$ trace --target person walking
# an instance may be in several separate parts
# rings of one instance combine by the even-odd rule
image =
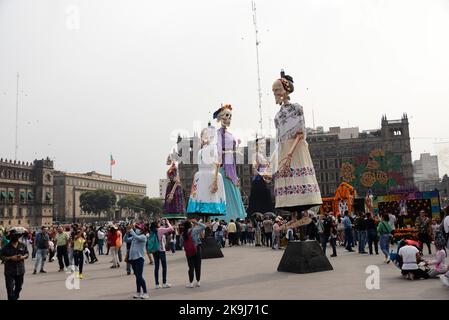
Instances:
[[[345,236],[346,250],[350,252],[351,252],[355,251],[352,249],[353,240],[352,236],[353,236],[351,219],[350,219],[348,211],[345,211],[343,220],[344,232]]]
[[[195,275],[196,281],[196,287],[200,287],[201,269],[201,245],[200,234],[206,229],[206,225],[201,222],[194,219],[189,220],[185,221],[183,230],[184,248],[187,260],[188,266],[188,270],[189,282],[186,287],[191,288],[195,287],[193,286],[194,275]]]
[[[379,253],[378,244],[378,240],[377,225],[370,212],[366,212],[366,220],[367,236],[369,252],[370,255],[373,255],[373,247],[374,245],[374,250],[377,256]]]
[[[367,252],[365,251],[367,235],[367,227],[365,217],[363,213],[359,213],[359,214],[355,220],[354,224],[357,231],[358,241],[358,253],[361,254],[367,254]]]
[[[279,250],[280,246],[280,241],[281,227],[282,221],[278,218],[275,219],[275,224],[273,225],[272,238],[272,249],[277,250]]]
[[[93,226],[91,226],[88,228],[87,239],[87,247],[90,252],[90,263],[92,264],[98,261],[98,260],[95,253],[95,246],[97,242],[97,232],[95,232],[95,230]]]
[[[127,262],[131,264],[136,280],[136,293],[132,298],[139,299],[148,299],[149,297],[147,290],[146,283],[143,277],[144,259],[146,248],[147,239],[146,235],[147,231],[144,224],[137,224],[128,226],[127,231],[125,238],[125,242],[130,244],[129,252],[127,249]]]
[[[44,226],[41,227],[41,232],[36,235],[36,260],[35,262],[33,274],[36,274],[39,267],[41,273],[47,273],[44,269],[46,258],[48,254],[49,244],[49,237],[47,228]]]
[[[150,229],[151,233],[156,236],[157,242],[159,245],[156,251],[150,250],[153,254],[154,262],[154,274],[156,286],[156,290],[157,289],[161,288],[159,284],[159,266],[162,265],[162,279],[163,281],[162,288],[170,288],[171,286],[167,281],[167,272],[166,249],[166,239],[165,235],[173,231],[174,230],[168,220],[164,219],[162,221],[165,227],[161,227],[160,222],[152,222]],[[153,241],[150,235],[150,247]]]
[[[235,245],[236,245],[236,239],[235,239],[237,235],[237,228],[235,223],[233,219],[231,219],[229,224],[227,228],[228,238],[229,246],[231,247]]]
[[[127,227],[126,232],[123,238],[124,243],[125,241],[126,249],[126,253],[125,257],[126,269],[127,275],[130,275],[131,273],[131,267],[132,269],[131,263],[129,257],[130,250],[133,237],[130,235],[130,231],[133,227],[133,225],[131,224]]]
[[[112,261],[113,265],[109,268],[118,268],[120,267],[118,253],[119,248],[121,248],[122,244],[122,238],[121,233],[118,229],[118,227],[114,225],[111,229],[112,233],[111,231],[110,240],[108,236],[108,240],[110,247],[111,254],[113,259]]]
[[[422,253],[424,244],[426,244],[428,248],[429,255],[431,255],[431,240],[432,242],[431,233],[432,233],[431,224],[430,218],[427,217],[427,213],[423,210],[421,210],[418,217],[415,222],[415,225],[418,230],[418,238],[421,243],[421,251]]]
[[[223,225],[220,223],[217,228],[215,232],[215,238],[217,242],[220,246],[222,248],[224,248],[225,244],[224,233]]]
[[[61,272],[68,269],[69,265],[70,267],[68,252],[69,239],[69,235],[68,234],[64,232],[63,228],[60,226],[57,231],[56,238],[56,243],[57,257],[59,265],[59,272]]]
[[[75,276],[79,278],[79,279],[83,279],[84,254],[84,249],[87,248],[87,245],[84,233],[82,229],[78,229],[73,244],[73,250],[75,269]]]
[[[263,223],[265,240],[265,243],[267,247],[272,247],[272,238],[273,224],[272,220],[268,217],[266,217]]]
[[[26,245],[18,241],[21,236],[14,228],[9,233],[10,242],[4,246],[3,246],[0,254],[0,258],[4,263],[4,274],[8,300],[18,300],[24,283],[25,265],[24,261],[30,256]]]
[[[103,229],[103,227],[100,227],[97,232],[97,237],[98,243],[97,241],[98,250],[98,254],[100,255],[104,255],[103,250],[105,239],[106,234],[105,233]]]
[[[389,258],[390,253],[389,251],[390,241],[392,229],[389,223],[389,215],[385,213],[382,216],[381,221],[378,225],[377,230],[380,240],[380,247],[385,257],[385,263],[390,263],[390,256]]]

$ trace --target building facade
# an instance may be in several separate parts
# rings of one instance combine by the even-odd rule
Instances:
[[[53,162],[48,158],[29,163],[0,159],[0,225],[4,227],[13,226],[22,226],[28,228],[34,228],[51,224],[53,220],[54,207],[53,194]]]
[[[372,190],[375,194],[380,195],[406,188],[414,188],[413,165],[411,151],[408,117],[405,113],[400,120],[388,120],[386,116],[382,116],[381,128],[359,132],[358,128],[352,128],[342,129],[338,127],[330,128],[329,132],[314,133],[310,132],[307,139],[323,197],[329,197],[334,195],[337,188],[341,182],[346,182],[352,185],[357,191],[358,197],[364,197],[368,190]]]
[[[433,157],[430,153],[425,153],[420,155],[420,160],[416,160],[413,164],[414,168],[414,174],[415,184],[418,189],[422,192],[427,191],[432,191],[438,189],[440,181],[439,177],[438,156],[434,155]]]
[[[127,195],[135,195],[141,197],[146,196],[146,185],[142,184],[134,183],[124,180],[114,180],[111,176],[99,174],[95,172],[90,172],[85,174],[69,173],[58,171],[54,172],[54,197],[55,205],[54,209],[55,213],[54,220],[61,222],[88,222],[110,220],[119,220],[125,218],[125,211],[121,211],[117,208],[112,216],[108,216],[105,212],[100,215],[83,212],[80,208],[80,195],[87,191],[92,191],[98,189],[106,189],[114,191],[117,197],[117,201]]]

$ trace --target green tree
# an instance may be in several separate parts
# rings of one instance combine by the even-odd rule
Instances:
[[[117,203],[118,207],[122,210],[126,210],[129,212],[141,211],[143,210],[142,203],[142,198],[138,196],[134,195],[127,195],[120,199]]]
[[[80,206],[81,210],[85,211],[85,212],[98,214],[100,219],[102,212],[110,213],[110,210],[115,206],[117,199],[115,194],[112,190],[99,189],[92,191],[88,191],[80,195]]]
[[[145,212],[150,218],[155,219],[161,216],[162,215],[163,207],[163,202],[161,199],[144,197],[141,202],[142,203],[142,207]]]

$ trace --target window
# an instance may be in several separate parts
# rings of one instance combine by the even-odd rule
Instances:
[[[8,208],[8,217],[11,218],[13,217],[13,208]]]
[[[331,160],[328,160],[328,165],[330,169],[334,169],[335,161]]]
[[[6,209],[4,208],[0,208],[0,217],[4,217],[5,215],[5,213]]]

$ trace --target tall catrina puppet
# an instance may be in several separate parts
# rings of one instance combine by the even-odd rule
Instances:
[[[221,165],[220,172],[223,177],[226,197],[226,214],[222,219],[229,222],[230,220],[243,219],[247,216],[243,204],[241,195],[239,178],[237,177],[236,162],[236,150],[237,142],[233,135],[228,131],[232,118],[232,109],[231,105],[227,104],[221,106],[218,110],[214,112],[213,117],[215,119],[221,124],[221,128],[217,132],[217,146],[219,158]]]
[[[292,212],[300,213],[311,208],[322,204],[322,200],[319,186],[317,182],[315,171],[306,140],[306,131],[303,107],[296,103],[291,103],[289,95],[294,91],[293,78],[285,74],[282,69],[281,77],[274,82],[272,88],[274,95],[276,104],[280,105],[280,109],[276,115],[275,120],[275,124],[277,132],[277,150],[278,166],[275,175],[275,186],[276,208],[282,209]]]
[[[249,200],[249,205],[247,210],[248,216],[252,216],[255,213],[265,213],[274,211],[272,200],[272,195],[269,186],[270,181],[268,173],[269,167],[269,163],[266,157],[266,140],[263,138],[256,138],[255,145],[255,154],[252,166],[253,166],[253,175]]]
[[[178,169],[174,160],[170,154],[167,159],[167,165],[169,165],[169,168],[167,172],[167,177],[169,181],[167,185],[163,213],[165,215],[168,217],[172,217],[175,215],[183,216],[185,212],[185,207],[182,186],[178,174]]]
[[[219,172],[220,162],[218,158],[218,154],[216,140],[216,129],[212,126],[207,127],[201,131],[201,149],[198,154],[198,171],[195,175],[187,208],[187,213],[203,216],[221,216],[226,214],[226,200],[222,175]]]

